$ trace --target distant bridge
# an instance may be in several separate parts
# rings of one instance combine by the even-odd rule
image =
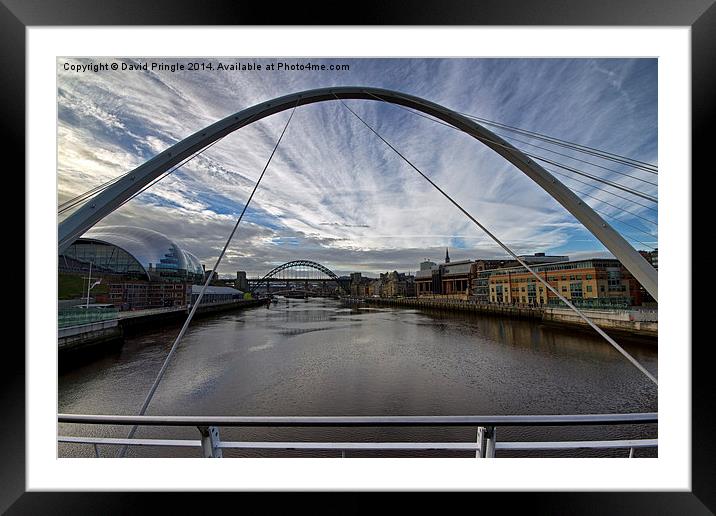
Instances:
[[[332,271],[323,265],[319,263],[309,260],[295,260],[279,265],[260,278],[248,279],[251,292],[255,292],[264,285],[269,290],[271,283],[281,283],[287,285],[291,283],[303,283],[306,288],[307,284],[316,282],[320,283],[335,282],[339,289],[344,293],[349,294],[349,279],[344,279],[340,278]]]

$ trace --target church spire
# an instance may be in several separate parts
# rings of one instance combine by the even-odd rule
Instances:
[[[450,259],[448,251],[448,249],[446,246],[445,264],[450,263]]]

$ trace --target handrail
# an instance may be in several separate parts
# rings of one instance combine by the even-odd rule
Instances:
[[[337,450],[344,457],[347,450],[437,450],[474,451],[477,457],[495,457],[495,450],[551,450],[623,448],[629,449],[629,457],[633,457],[635,448],[658,447],[658,439],[636,439],[577,441],[497,442],[495,429],[499,426],[556,426],[645,424],[658,422],[658,412],[615,414],[442,416],[195,416],[58,414],[58,423],[161,426],[195,426],[201,434],[201,440],[171,439],[150,439],[58,436],[58,443],[92,444],[96,455],[100,457],[98,445],[186,447],[202,447],[204,457],[222,458],[224,449]],[[472,442],[343,442],[221,441],[219,427],[328,427],[409,427],[414,426],[477,427],[477,440]]]
[[[140,416],[128,415],[102,415],[58,414],[58,422],[65,423],[164,426],[270,426],[281,427],[304,426],[532,426],[609,425],[658,422],[658,413],[646,413],[559,415],[499,415],[477,416],[173,416],[151,415]]]
[[[295,442],[271,441],[267,442],[245,441],[221,441],[215,447],[223,449],[270,449],[293,450],[435,450],[480,451],[480,443],[464,442],[314,442],[305,441]],[[586,448],[596,449],[615,448],[644,448],[657,446],[658,439],[632,439],[626,440],[591,441],[577,441],[495,442],[495,450],[560,450]],[[180,447],[201,447],[201,440],[175,439],[159,439],[76,437],[62,437],[58,438],[58,442],[82,444],[117,445]]]

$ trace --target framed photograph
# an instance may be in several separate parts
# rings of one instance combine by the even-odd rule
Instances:
[[[706,153],[701,133],[711,97],[716,11],[708,0],[688,7],[635,1],[595,9],[593,4],[528,3],[426,6],[416,14],[389,7],[365,9],[350,23],[302,12],[268,13],[254,5],[250,15],[220,2],[205,12],[199,5],[111,3],[99,8],[84,2],[3,2],[1,12],[7,148],[26,148],[26,349],[7,361],[1,507],[9,513],[124,510],[138,491],[419,491],[478,492],[545,513],[591,511],[597,503],[612,512],[710,513],[714,508],[710,404],[704,350],[691,343],[691,165]],[[371,498],[351,497],[350,510]]]

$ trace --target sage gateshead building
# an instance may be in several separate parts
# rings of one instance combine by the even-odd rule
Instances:
[[[96,281],[101,279],[104,286],[93,293],[97,301],[111,303],[122,309],[139,309],[170,306],[179,306],[187,304],[191,285],[201,283],[204,277],[204,269],[195,255],[181,248],[178,244],[159,232],[143,228],[123,226],[105,226],[91,229],[75,242],[59,257],[58,270],[60,276],[80,275],[84,279],[89,277]]]

